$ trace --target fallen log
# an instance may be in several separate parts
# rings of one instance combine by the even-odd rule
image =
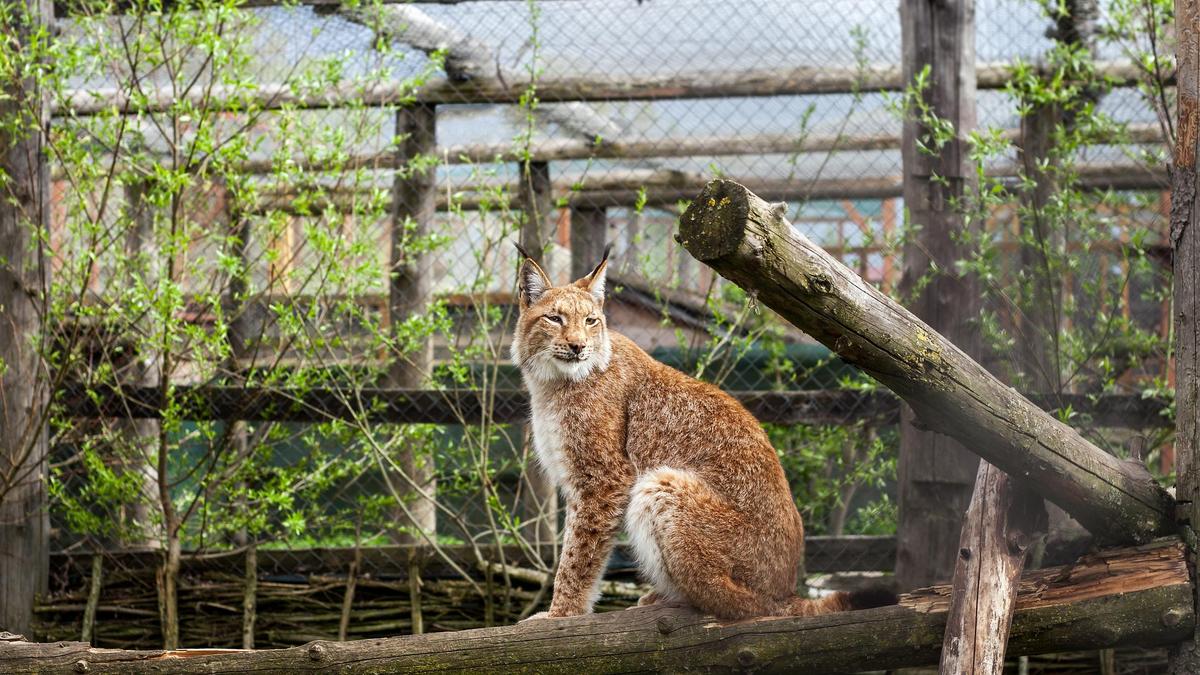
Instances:
[[[295,648],[257,651],[217,650],[134,651],[91,648],[82,642],[28,643],[9,636],[0,649],[0,668],[9,671],[66,671],[104,673],[289,671],[358,673],[439,672],[615,672],[672,670],[683,666],[699,670],[754,670],[760,672],[840,672],[924,665],[937,662],[951,589],[942,585],[905,595],[898,606],[806,618],[769,618],[725,624],[686,609],[661,605],[559,620],[544,620],[497,628],[345,642],[317,641]],[[1144,546],[1109,551],[1084,558],[1070,566],[1037,571],[1023,576],[1008,649],[1013,655],[1138,644],[1163,644],[1180,639],[1193,629],[1195,618],[1183,547],[1176,540],[1160,540]]]
[[[1172,501],[1140,463],[1124,462],[1108,454],[998,380],[957,347],[790,226],[782,208],[775,208],[736,182],[719,180],[710,182],[680,219],[678,240],[692,254],[761,302],[897,393],[911,406],[921,425],[954,438],[1008,474],[1028,481],[1035,490],[1067,511],[1095,535],[1122,542],[1143,542],[1173,530]]]

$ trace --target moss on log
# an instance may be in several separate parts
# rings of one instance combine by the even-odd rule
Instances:
[[[1034,489],[1069,512],[1095,534],[1120,542],[1142,542],[1172,530],[1171,500],[1140,463],[1123,462],[1105,452],[1007,386],[922,321],[876,289],[790,226],[782,211],[733,181],[711,181],[680,219],[679,240],[688,251],[767,306],[893,390],[911,406],[923,426],[952,437],[1010,475],[1027,480]]]
[[[951,589],[942,585],[905,595],[899,606],[805,618],[769,618],[725,624],[681,607],[656,606],[557,620],[541,620],[506,627],[346,642],[319,641],[290,649],[250,651],[232,650],[129,651],[92,648],[83,643],[29,643],[9,638],[0,650],[0,669],[9,672],[73,671],[96,673],[334,672],[347,673],[451,672],[636,672],[687,669],[710,671],[807,672],[829,673],[923,665],[938,661]],[[1164,644],[1190,634],[1195,620],[1183,547],[1175,540],[1161,540],[1145,546],[1111,551],[1079,560],[1073,565],[1024,575],[1010,635],[1010,655],[1118,646]]]

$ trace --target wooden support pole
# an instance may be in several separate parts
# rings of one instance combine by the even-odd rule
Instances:
[[[570,206],[570,236],[571,262],[570,279],[579,279],[590,273],[601,259],[608,240],[608,228],[607,209],[603,206],[593,206],[581,204]]]
[[[920,94],[938,117],[954,126],[954,136],[934,154],[923,150],[921,139],[930,132],[910,113],[903,123],[904,200],[911,225],[918,229],[904,248],[899,289],[901,297],[913,296],[910,311],[973,359],[981,356],[980,330],[971,322],[979,316],[980,294],[972,277],[958,274],[956,262],[969,256],[963,237],[979,225],[969,225],[957,202],[972,189],[974,171],[970,165],[967,135],[976,126],[975,95],[974,0],[902,0],[901,7],[903,72],[908,83],[928,67],[930,87]],[[897,525],[899,546],[896,570],[897,582],[902,589],[950,580],[955,566],[955,552],[964,512],[970,501],[978,460],[955,440],[915,426],[913,409],[902,405],[898,470],[899,521]]]
[[[1037,537],[1045,532],[1046,515],[1042,500],[1037,494],[1023,489],[1003,472],[984,461],[980,461],[971,502],[966,514],[957,552],[952,594],[940,664],[940,675],[967,673],[978,675],[1001,675],[1020,578],[1028,549]]]
[[[396,136],[401,139],[398,149],[398,171],[395,179],[391,228],[391,275],[389,287],[389,317],[394,328],[410,317],[426,313],[432,300],[433,273],[431,256],[419,250],[427,245],[426,238],[433,232],[436,192],[435,168],[428,162],[436,148],[436,107],[428,104],[413,104],[398,108],[396,115]],[[422,540],[421,533],[431,536],[436,532],[436,504],[431,497],[437,492],[433,456],[419,456],[407,449],[400,460],[401,469],[419,490],[411,489],[410,483],[401,476],[391,481],[408,510],[397,509],[397,523],[407,531],[397,537],[398,542]],[[433,362],[432,340],[425,340],[420,347],[403,354],[392,354],[393,362],[387,373],[387,384],[392,387],[419,388],[428,386]],[[418,492],[423,492],[431,498],[422,497]]]
[[[160,546],[163,540],[152,531],[151,505],[158,499],[158,478],[156,462],[160,437],[160,420],[143,417],[123,420],[121,425],[128,456],[121,458],[125,470],[140,475],[144,493],[132,506],[131,523],[138,531],[138,537],[132,543],[150,546]],[[139,276],[141,284],[150,289],[158,288],[161,266],[161,253],[156,240],[156,210],[147,194],[150,187],[144,180],[127,184],[125,191],[129,221],[125,244],[125,255],[130,262],[132,274]],[[132,351],[134,362],[127,366],[125,381],[139,387],[156,387],[160,384],[162,360],[159,350],[150,348],[152,340],[143,338]],[[149,337],[155,334],[152,316],[147,312],[138,326],[133,326],[134,330]]]
[[[520,168],[519,200],[522,216],[519,238],[521,246],[548,272],[557,284],[567,280],[545,256],[548,251],[553,252],[554,229],[552,184],[549,162],[523,162]],[[540,551],[543,545],[554,545],[558,537],[559,501],[556,487],[541,466],[534,459],[532,437],[523,419],[512,426],[512,438],[525,446],[520,454],[528,458],[523,476],[525,499],[519,507],[526,521],[535,523],[534,529],[526,534]],[[572,221],[571,238],[574,245],[575,228]],[[574,253],[572,252],[572,271],[574,271]]]
[[[1200,184],[1197,179],[1197,155],[1200,150],[1200,4],[1183,0],[1176,0],[1176,52],[1178,91],[1176,135],[1171,181],[1170,240],[1173,248],[1174,274],[1173,282],[1175,327],[1176,425],[1175,443],[1177,515],[1179,527],[1189,545],[1193,575],[1199,562],[1200,531],[1200,228]],[[1176,675],[1200,672],[1200,633],[1198,629],[1172,650],[1169,671]],[[1200,602],[1200,591],[1196,592],[1195,602]]]
[[[1145,469],[1111,456],[995,378],[944,337],[831,257],[828,253],[792,228],[779,209],[763,201],[744,187],[729,181],[712,181],[694,201],[680,221],[679,240],[688,251],[785,318],[894,391],[913,408],[916,423],[953,438],[1010,475],[1023,477],[1042,495],[1061,506],[1097,535],[1123,541],[1142,541],[1173,530],[1172,501]]]
[[[942,586],[907,594],[897,606],[803,618],[774,618],[724,623],[683,608],[661,605],[561,619],[538,620],[502,627],[345,642],[318,640],[299,647],[259,651],[215,650],[140,651],[92,648],[82,643],[57,642],[49,645],[14,641],[3,645],[0,667],[14,671],[114,673],[183,673],[244,671],[281,672],[400,673],[422,671],[516,673],[655,672],[677,670],[682,663],[697,671],[842,673],[927,665],[937,661],[947,616],[948,587]],[[1110,551],[1082,559],[1072,566],[1031,572],[1023,577],[1009,641],[1009,654],[1020,655],[1129,645],[1148,646],[1168,643],[1192,632],[1196,620],[1182,547],[1172,540],[1138,548]]]
[[[103,579],[103,554],[97,550],[92,556],[91,573],[89,579],[89,592],[82,621],[81,642],[92,644],[95,626],[95,617],[100,598]]]
[[[46,488],[48,375],[44,369],[45,329],[42,318],[49,289],[49,273],[39,233],[49,233],[50,186],[44,132],[49,126],[49,109],[46,93],[38,89],[30,67],[13,76],[11,67],[4,70],[2,85],[5,94],[0,99],[0,194],[0,354],[0,487],[0,630],[23,634],[30,629],[35,595],[46,591],[48,578],[49,528]],[[52,8],[47,0],[19,0],[7,4],[2,33],[15,43],[4,48],[11,53],[21,53],[23,43],[53,23]]]

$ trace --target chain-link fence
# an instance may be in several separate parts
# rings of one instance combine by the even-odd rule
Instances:
[[[814,573],[886,572],[894,555],[896,401],[830,352],[691,258],[673,239],[677,218],[707,179],[732,177],[767,199],[786,202],[793,225],[871,282],[902,299],[925,270],[905,270],[901,253],[911,240],[902,197],[901,120],[921,91],[901,79],[900,25],[895,2],[555,1],[245,8],[219,3],[180,4],[166,11],[114,14],[78,7],[60,16],[61,60],[74,73],[54,90],[52,260],[55,367],[73,387],[56,412],[51,484],[56,562],[42,630],[51,639],[72,635],[88,605],[99,644],[148,646],[161,640],[165,602],[180,606],[181,641],[188,646],[241,644],[245,624],[258,646],[509,622],[544,604],[561,516],[553,490],[532,463],[518,372],[509,362],[518,240],[537,253],[557,284],[592,269],[607,241],[613,244],[608,323],[664,362],[735,392],[769,426],[810,533],[809,570]],[[1154,413],[1126,423],[1083,418],[1097,395],[1135,395],[1167,386],[1168,283],[1160,254],[1164,243],[1162,140],[1149,73],[1121,74],[1145,41],[1114,39],[1125,4],[1105,5],[1080,44],[1095,54],[1084,84],[1062,96],[1057,155],[1031,169],[1016,148],[1028,145],[1029,103],[1065,67],[1042,2],[993,0],[977,2],[979,158],[979,196],[961,207],[982,225],[970,269],[989,280],[986,316],[970,317],[998,346],[990,363],[1029,389],[1006,350],[1039,325],[1026,250],[1051,243],[1055,334],[1065,335],[1050,405],[1114,450],[1130,435],[1107,427],[1161,427]],[[602,603],[626,606],[638,597],[631,564],[618,550]],[[1050,166],[1068,198],[1033,204],[1025,197],[1034,172]],[[1035,239],[1026,225],[1040,212],[1059,234]],[[95,568],[104,570],[98,602],[87,599]],[[171,550],[197,551],[170,570]],[[100,568],[89,567],[92,550],[110,551]],[[1169,444],[1152,442],[1167,473]],[[81,420],[79,406],[105,411]]]

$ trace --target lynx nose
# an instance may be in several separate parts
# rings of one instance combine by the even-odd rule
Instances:
[[[573,355],[577,356],[581,353],[584,348],[584,344],[568,343],[568,347]]]

